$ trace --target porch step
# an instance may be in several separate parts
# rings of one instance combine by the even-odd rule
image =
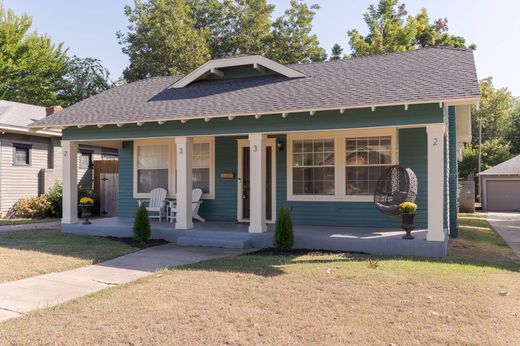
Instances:
[[[180,246],[193,246],[212,247],[216,247],[234,249],[247,249],[252,247],[252,242],[249,238],[239,237],[233,237],[229,236],[225,237],[220,237],[217,235],[196,235],[198,234],[191,235],[187,235],[179,236],[176,241],[176,244]]]

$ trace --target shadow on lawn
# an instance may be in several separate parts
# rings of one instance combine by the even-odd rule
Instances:
[[[229,257],[206,261],[175,268],[175,270],[190,270],[230,272],[259,275],[265,277],[271,277],[285,274],[286,273],[283,267],[294,265],[319,264],[329,264],[362,262],[366,262],[367,268],[369,268],[371,262],[378,262],[383,265],[385,261],[406,261],[420,263],[436,263],[450,265],[458,265],[473,266],[483,268],[491,268],[516,272],[520,272],[520,261],[502,262],[455,259],[436,259],[388,256],[380,256],[364,254],[354,254],[343,252],[327,252],[304,250],[295,250],[293,253],[281,254],[264,249],[259,251],[239,256],[239,260],[234,257]],[[337,255],[333,258],[329,257],[331,255]],[[314,257],[302,257],[308,255]]]

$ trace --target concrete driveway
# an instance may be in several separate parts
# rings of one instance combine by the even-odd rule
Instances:
[[[520,257],[520,213],[492,212],[484,213],[488,221],[509,245],[517,256]]]

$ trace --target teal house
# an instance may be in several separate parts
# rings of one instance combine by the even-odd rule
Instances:
[[[472,50],[446,47],[428,47],[413,51],[327,62],[283,65],[261,56],[237,56],[209,61],[185,76],[156,77],[112,88],[31,125],[33,129],[62,129],[64,199],[63,230],[80,233],[115,235],[131,235],[131,222],[139,201],[150,198],[150,190],[159,187],[167,189],[167,201],[175,201],[176,215],[174,222],[153,222],[154,235],[186,245],[243,246],[270,246],[278,207],[289,206],[295,227],[296,247],[433,256],[444,256],[449,236],[457,236],[457,156],[462,143],[471,141],[470,110],[479,100],[480,94]],[[84,143],[119,149],[117,218],[96,219],[88,226],[80,224],[77,217],[76,152]],[[374,190],[382,172],[394,164],[413,169],[417,177],[416,240],[402,240],[401,219],[382,214],[374,205]],[[193,221],[192,194],[194,187],[203,190],[199,213],[205,222]]]

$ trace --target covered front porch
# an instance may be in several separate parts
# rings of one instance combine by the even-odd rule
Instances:
[[[64,198],[63,230],[98,235],[131,236],[133,219],[139,200],[149,199],[152,188],[163,187],[168,191],[167,200],[175,200],[177,213],[174,223],[154,223],[154,237],[191,245],[246,247],[272,247],[272,236],[278,208],[283,205],[290,209],[296,234],[295,247],[306,248],[424,256],[445,256],[448,228],[447,211],[445,207],[448,202],[444,145],[447,126],[441,121],[448,112],[448,106],[431,105],[356,110],[347,115],[347,111],[336,110],[285,115],[274,114],[251,117],[201,119],[179,122],[111,125],[83,128],[68,128],[63,142]],[[119,191],[117,201],[117,219],[97,219],[90,227],[79,224],[77,214],[76,155],[79,145],[92,142],[119,148]],[[389,217],[376,210],[373,200],[373,187],[383,169],[395,163],[411,168],[417,174],[419,211],[416,220],[417,236],[415,241],[402,241],[399,217]],[[204,192],[199,213],[208,223],[199,223],[192,220],[192,188],[200,188]]]
[[[426,257],[437,257],[444,251],[445,243],[435,242],[436,246],[432,247],[431,242],[426,241],[427,230],[417,230],[413,232],[415,240],[402,240],[403,231],[396,228],[383,229],[355,227],[333,227],[298,225],[294,227],[295,237],[295,249],[311,249],[355,252],[372,254],[399,255]],[[172,223],[151,221],[152,229],[152,239],[164,239],[184,246],[208,246],[230,248],[264,248],[271,247],[273,243],[274,225],[268,225],[265,233],[250,233],[248,225],[243,223],[223,222],[194,222],[193,229],[189,230],[176,229]],[[132,237],[133,218],[120,217],[92,219],[92,225],[74,224],[62,224],[62,231],[72,233],[99,236]]]

